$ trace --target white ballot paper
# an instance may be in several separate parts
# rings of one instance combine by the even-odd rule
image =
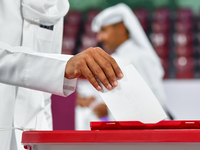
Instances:
[[[113,89],[109,91],[102,84],[102,90],[99,92],[102,98],[105,102],[112,114],[116,120],[117,121],[140,121],[144,123],[156,123],[166,118],[167,118],[167,116],[164,111],[160,104],[148,86],[144,80],[138,72],[133,65],[128,65],[122,69],[124,76],[123,78],[118,80],[118,86]]]

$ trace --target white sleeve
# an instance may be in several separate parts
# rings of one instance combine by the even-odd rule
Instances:
[[[71,80],[64,78],[65,69],[67,61],[73,56],[71,55],[51,54],[35,52],[28,48],[24,47],[10,47],[9,45],[0,42],[0,82],[6,84],[17,86],[24,87],[36,90],[47,92],[54,94],[63,96],[67,96],[74,92],[76,84],[76,79],[71,79]]]

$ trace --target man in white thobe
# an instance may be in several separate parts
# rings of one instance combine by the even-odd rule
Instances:
[[[102,90],[95,78],[96,76],[106,88],[111,89],[117,85],[117,77],[122,77],[123,74],[118,66],[109,55],[105,53],[99,48],[90,48],[83,52],[74,56],[59,54],[61,51],[63,24],[63,18],[69,10],[69,4],[67,0],[1,0],[0,3],[0,150],[22,150],[21,139],[22,131],[15,128],[24,129],[34,129],[39,130],[50,129],[51,127],[49,118],[51,117],[49,95],[43,94],[46,92],[63,96],[67,96],[75,90],[76,78],[81,77],[88,79],[93,86],[98,90]],[[105,68],[105,64],[110,64]]]
[[[139,22],[131,9],[126,5],[121,3],[114,6],[108,8],[99,13],[92,21],[92,30],[97,33],[97,38],[98,42],[102,43],[104,50],[112,56],[116,60],[118,64],[122,67],[132,64],[137,70],[146,82],[166,112],[168,112],[166,105],[166,96],[164,91],[163,82],[163,78],[164,72],[160,60],[152,46],[149,41]]]

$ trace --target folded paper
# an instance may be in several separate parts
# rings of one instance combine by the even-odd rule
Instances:
[[[102,91],[99,92],[102,98],[105,102],[112,114],[116,120],[117,121],[140,121],[144,123],[155,123],[167,118],[167,116],[164,111],[160,104],[148,86],[144,80],[137,71],[133,65],[128,65],[122,69],[124,76],[123,78],[118,80],[118,86],[111,90],[107,90],[102,84]]]

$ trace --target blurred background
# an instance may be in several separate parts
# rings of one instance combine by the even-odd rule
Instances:
[[[160,58],[165,71],[164,82],[166,93],[168,98],[167,105],[172,114],[176,120],[200,120],[200,73],[200,0],[122,0],[124,1],[116,0],[69,0],[70,6],[70,11],[65,18],[64,24],[63,41],[62,54],[76,54],[90,47],[99,46],[96,40],[96,35],[91,30],[91,22],[95,15],[99,13],[103,9],[121,2],[125,3],[131,7],[141,24],[155,50]],[[76,95],[76,92],[67,98],[52,95],[53,126],[55,130],[74,130],[74,111]]]

